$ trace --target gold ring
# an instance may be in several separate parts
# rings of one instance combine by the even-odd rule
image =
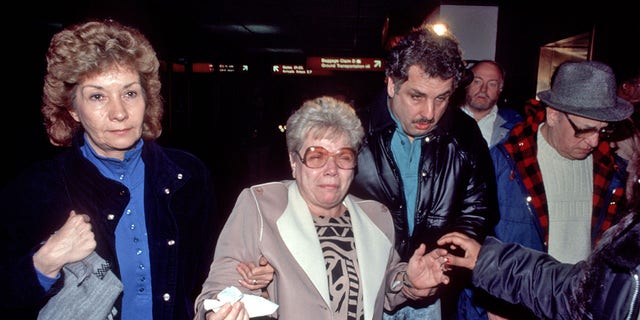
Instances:
[[[257,280],[255,279],[253,279],[252,284],[255,285],[257,284]]]

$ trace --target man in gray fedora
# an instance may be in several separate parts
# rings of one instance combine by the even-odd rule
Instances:
[[[620,219],[623,209],[619,202],[623,200],[625,183],[625,163],[619,161],[606,139],[614,123],[627,118],[632,114],[633,108],[631,104],[617,97],[615,77],[610,67],[603,63],[592,61],[566,62],[558,67],[553,79],[551,89],[539,93],[539,100],[533,99],[528,101],[524,108],[525,120],[514,126],[507,140],[491,149],[497,181],[500,220],[495,229],[497,237],[506,242],[513,242],[548,253],[561,262],[572,263],[585,259],[604,231]],[[487,305],[489,311],[508,318],[515,318],[513,306],[501,305],[497,308]],[[522,319],[521,313],[517,318]]]

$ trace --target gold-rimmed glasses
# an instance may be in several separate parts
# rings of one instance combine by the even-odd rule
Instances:
[[[296,153],[303,164],[310,168],[320,168],[326,165],[330,157],[333,157],[337,166],[342,169],[346,169],[347,170],[356,168],[357,162],[357,156],[355,150],[348,148],[342,148],[333,153],[320,146],[310,146],[305,151],[303,156],[297,150]]]

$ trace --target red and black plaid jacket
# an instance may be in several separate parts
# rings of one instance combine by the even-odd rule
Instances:
[[[518,124],[512,129],[510,136],[504,143],[504,148],[515,162],[518,173],[531,198],[531,202],[539,219],[541,225],[545,233],[545,244],[548,243],[549,229],[549,222],[547,201],[541,173],[536,155],[537,151],[536,137],[539,126],[545,119],[545,107],[539,100],[531,99],[524,107],[525,121]],[[608,190],[614,175],[624,171],[616,163],[613,150],[606,141],[601,141],[592,154],[594,167],[592,226],[592,239],[594,246],[600,238],[603,232],[620,219],[622,214],[619,205],[624,198],[624,183],[619,187]]]

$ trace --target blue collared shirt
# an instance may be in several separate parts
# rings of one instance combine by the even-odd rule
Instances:
[[[404,189],[404,193],[406,204],[408,226],[410,235],[413,234],[415,223],[415,213],[417,197],[419,164],[421,153],[421,144],[420,142],[423,137],[416,137],[411,141],[403,129],[401,124],[389,109],[391,117],[396,124],[396,129],[391,141],[391,150],[400,172]]]
[[[81,148],[83,155],[106,177],[124,184],[130,192],[130,200],[123,213],[115,230],[116,244],[116,250],[120,271],[121,281],[124,287],[122,303],[122,319],[134,319],[139,320],[152,319],[152,295],[150,261],[148,241],[144,207],[144,176],[145,166],[141,156],[143,140],[139,140],[132,150],[126,152],[123,160],[101,157],[90,147],[85,134],[85,143]]]

